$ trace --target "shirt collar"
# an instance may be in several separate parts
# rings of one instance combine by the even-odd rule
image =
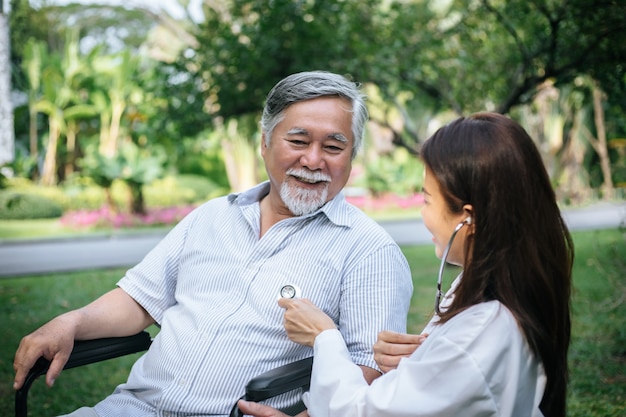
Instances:
[[[339,226],[351,227],[352,223],[350,213],[350,206],[346,201],[342,190],[333,199],[329,201],[323,206],[314,212],[301,217],[302,219],[317,216],[323,213],[331,222]],[[265,181],[252,188],[240,193],[232,193],[228,195],[228,203],[235,204],[242,206],[259,203],[261,199],[269,193],[270,189],[270,181]]]

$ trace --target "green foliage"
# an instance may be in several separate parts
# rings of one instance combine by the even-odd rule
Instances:
[[[376,123],[393,130],[393,144],[416,152],[435,121],[444,122],[453,116],[486,109],[505,112],[530,102],[544,85],[566,86],[580,75],[593,76],[608,94],[607,125],[608,137],[623,136],[626,81],[622,56],[626,55],[623,33],[626,2],[573,0],[567,2],[511,0],[468,1],[402,1],[348,0],[336,2],[235,0],[203,3],[204,23],[163,19],[166,24],[154,28],[154,15],[123,7],[73,5],[32,7],[27,0],[11,0],[12,73],[22,80],[13,82],[17,89],[29,94],[30,120],[18,124],[20,148],[33,150],[16,164],[16,173],[33,178],[38,174],[50,184],[72,172],[88,143],[108,137],[109,143],[128,139],[144,148],[162,146],[168,157],[163,168],[209,176],[219,187],[229,187],[220,153],[199,151],[186,142],[198,142],[232,118],[258,114],[268,90],[281,78],[296,71],[321,69],[344,73],[378,92],[370,104]],[[135,171],[126,180],[136,199],[141,199],[141,185],[150,181],[135,179],[152,171],[146,167]],[[373,173],[372,190],[399,183],[391,171],[392,179]],[[42,143],[49,152],[39,174],[35,152]],[[103,167],[93,175],[98,184],[114,176]],[[159,51],[163,63],[134,52],[141,47],[152,56]],[[81,38],[100,45],[86,53]],[[381,173],[390,161],[381,161]],[[589,169],[593,182],[596,177],[593,167]]]
[[[5,175],[1,169],[0,172],[0,190],[5,189],[7,186],[7,179]]]
[[[57,218],[63,214],[63,210],[61,206],[55,202],[44,197],[40,196],[9,191],[0,191],[0,219],[34,219]]]
[[[361,74],[364,67],[377,64],[375,56],[377,48],[376,33],[373,23],[379,2],[372,0],[353,0],[337,2],[277,0],[270,3],[258,0],[250,1],[235,0],[216,7],[205,5],[204,10],[205,21],[199,25],[197,36],[200,45],[192,59],[206,74],[205,78],[211,88],[208,92],[212,105],[211,112],[227,118],[250,113],[258,113],[267,93],[278,80],[294,72],[317,69],[351,74],[358,81],[366,80]]]
[[[387,193],[394,193],[401,196],[411,195],[421,190],[423,174],[423,165],[420,160],[409,154],[408,151],[402,148],[397,148],[391,153],[378,156],[365,164],[366,176],[364,186],[375,196],[381,195]]]
[[[611,151],[612,161],[611,165],[614,184],[619,187],[626,188],[626,138],[616,138],[609,141],[609,150]]]
[[[160,177],[164,171],[164,166],[166,157],[165,153],[161,147],[142,148],[131,142],[125,142],[114,156],[108,157],[103,155],[94,147],[89,148],[87,155],[80,163],[84,173],[108,191],[115,180],[120,180],[126,183],[130,192],[130,206],[133,213],[145,213],[145,205],[142,187]]]
[[[85,207],[88,203],[81,198],[83,197],[75,193],[66,194],[62,187],[46,186],[37,185],[31,181],[24,178],[11,178],[8,182],[8,189],[17,192],[42,197],[53,201],[62,207],[63,211]],[[93,208],[101,207],[101,202],[100,204]]]
[[[200,137],[193,139],[186,139],[182,141],[180,155],[176,164],[178,171],[181,175],[189,174],[208,178],[217,185],[228,190],[229,186],[224,160],[222,154],[223,151],[218,139],[217,135],[207,135],[206,138]]]
[[[11,45],[10,46],[12,69],[12,85],[21,90],[27,90],[27,84],[26,77],[21,67],[21,64],[24,58],[24,49],[29,41],[33,39],[42,41],[46,40],[50,40],[54,42],[55,35],[50,23],[43,10],[31,6],[29,0],[11,0],[11,10],[9,14],[10,38]]]
[[[178,175],[176,176],[170,176],[157,180],[150,184],[144,187],[146,203],[149,207],[168,207],[202,203],[212,198],[228,193],[228,189],[216,184],[208,178],[196,175]]]
[[[12,171],[14,176],[24,178],[28,178],[32,177],[37,167],[37,162],[35,158],[31,156],[20,146],[16,146],[15,151],[14,160],[11,162],[6,164]]]
[[[146,206],[150,208],[159,208],[199,204],[211,198],[228,193],[228,189],[206,177],[197,175],[169,175],[143,186]],[[75,176],[68,181],[62,186],[54,187],[46,187],[35,184],[28,180],[17,178],[13,178],[8,181],[8,190],[25,194],[42,197],[53,201],[62,207],[63,211],[94,210],[100,209],[106,202],[106,195],[101,185],[96,184],[92,178]],[[116,208],[124,210],[128,207],[128,185],[123,181],[119,179],[111,181],[110,190],[112,200]]]
[[[129,110],[141,117],[133,117],[133,133],[138,137],[143,136],[165,147],[172,162],[183,169],[184,163],[177,160],[190,156],[187,152],[189,146],[188,141],[201,142],[200,136],[212,127],[212,116],[205,107],[207,85],[202,78],[202,73],[190,69],[189,62],[180,56],[174,63],[160,63],[143,70],[138,83],[144,93],[144,98],[141,102],[133,104]]]

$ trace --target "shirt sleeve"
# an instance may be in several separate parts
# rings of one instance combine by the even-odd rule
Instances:
[[[354,363],[379,370],[373,358],[372,348],[380,331],[387,330],[398,332],[406,332],[407,315],[413,290],[412,280],[410,270],[406,259],[398,246],[394,244],[386,244],[369,254],[352,270],[343,278],[340,306],[339,327]]]
[[[141,305],[160,326],[164,311],[175,302],[175,295],[180,257],[190,227],[198,210],[197,209],[182,220],[148,253],[140,263],[127,271],[125,275],[116,285],[121,288]]]

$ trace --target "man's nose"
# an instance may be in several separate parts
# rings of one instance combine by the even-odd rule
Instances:
[[[325,164],[324,155],[322,149],[318,146],[311,146],[304,151],[300,159],[300,164],[305,167],[311,170],[317,170],[325,168]]]

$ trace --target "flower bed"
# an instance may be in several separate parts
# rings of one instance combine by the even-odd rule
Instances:
[[[81,210],[68,212],[62,216],[60,220],[63,225],[74,228],[123,228],[147,226],[161,226],[172,225],[178,222],[185,216],[195,208],[195,206],[183,206],[176,207],[149,209],[147,215],[133,215],[128,213],[114,212],[107,207],[103,207],[98,210]]]
[[[147,215],[133,215],[128,213],[111,211],[108,207],[103,207],[97,210],[82,210],[66,212],[60,219],[62,225],[75,229],[98,228],[126,228],[174,225],[195,208],[192,204],[187,206],[149,209]],[[377,197],[373,197],[366,195],[347,196],[345,200],[367,212],[383,212],[388,210],[417,209],[423,204],[424,200],[421,194],[404,197],[390,194]]]

